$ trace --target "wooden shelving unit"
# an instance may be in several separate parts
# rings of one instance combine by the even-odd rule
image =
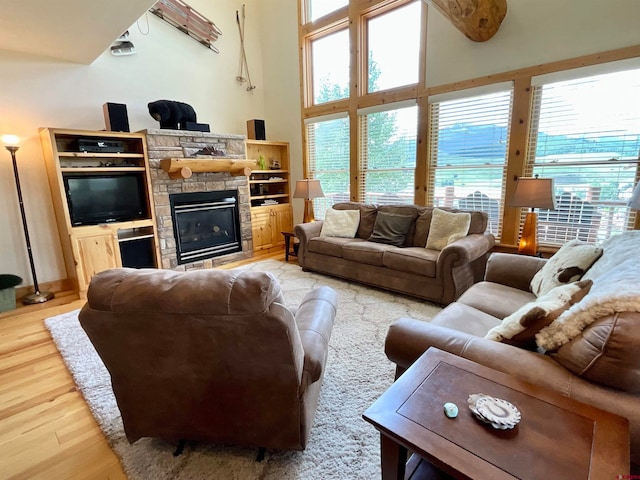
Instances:
[[[97,132],[93,131],[44,128],[39,130],[43,150],[61,244],[68,278],[72,281],[81,297],[85,297],[91,278],[97,273],[106,269],[126,266],[139,267],[157,267],[159,252],[147,154],[146,138],[143,133]],[[81,175],[87,177],[116,175],[133,172],[140,177],[143,188],[144,206],[146,211],[141,218],[103,223],[78,225],[73,223],[65,183],[65,177]],[[86,140],[100,142],[117,142],[119,151],[108,151],[102,152],[84,151],[80,141]]]
[[[254,251],[282,249],[285,242],[281,232],[293,230],[293,216],[291,202],[289,164],[289,143],[257,140],[245,140],[246,159],[255,160],[257,165],[250,173],[249,181],[251,205],[253,244]],[[261,156],[265,167],[261,168]],[[275,164],[280,168],[269,168]]]

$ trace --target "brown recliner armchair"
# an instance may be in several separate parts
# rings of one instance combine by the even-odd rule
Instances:
[[[327,356],[328,344],[336,312],[337,293],[329,287],[321,287],[307,293],[295,314],[285,306],[282,292],[276,279],[270,273],[233,270],[204,270],[185,272],[145,269],[139,270],[125,268],[105,271],[93,277],[88,290],[88,299],[79,316],[81,324],[110,373],[114,392],[122,417],[127,438],[132,443],[142,437],[156,437],[171,440],[191,440],[275,449],[304,450],[315,414]]]

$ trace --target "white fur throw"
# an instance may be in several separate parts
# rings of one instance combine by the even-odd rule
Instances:
[[[602,244],[603,254],[589,269],[582,279],[591,279],[593,280],[601,275],[606,273],[615,268],[625,260],[638,256],[640,245],[640,230],[631,230],[611,237]]]
[[[553,351],[580,335],[583,330],[598,318],[622,311],[640,312],[640,255],[633,258],[628,258],[615,268],[597,277],[588,295],[561,315],[551,324],[540,331],[535,337],[538,345],[546,350]],[[607,253],[616,255],[611,251]]]

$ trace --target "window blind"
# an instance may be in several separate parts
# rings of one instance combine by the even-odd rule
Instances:
[[[314,214],[317,219],[324,219],[325,210],[335,203],[349,201],[350,197],[349,179],[350,175],[349,126],[349,118],[342,116],[337,118],[326,119],[306,124],[306,136],[308,167],[308,178],[320,180],[325,197],[314,199]]]
[[[458,208],[466,210],[481,210],[487,212],[489,219],[488,229],[499,239],[502,228],[502,216],[506,166],[509,138],[509,125],[513,91],[510,85],[506,90],[477,96],[472,96],[430,103],[429,112],[429,172],[428,205]]]
[[[391,104],[381,111],[377,108],[370,113],[359,115],[359,143],[360,147],[358,181],[360,197],[368,203],[384,204],[403,203],[414,204],[415,174],[416,162],[417,106],[406,107]]]
[[[598,242],[633,227],[636,213],[626,205],[638,177],[640,142],[640,68],[535,86],[533,93],[533,108],[527,158],[526,175],[554,178],[557,209],[539,211],[539,244],[560,245],[571,239]]]

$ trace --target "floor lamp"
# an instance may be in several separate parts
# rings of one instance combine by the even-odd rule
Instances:
[[[296,187],[293,196],[295,198],[303,198],[305,201],[305,206],[304,210],[303,223],[307,223],[315,221],[312,200],[315,198],[325,197],[319,180],[314,180],[306,179],[296,181]]]
[[[522,177],[518,178],[516,188],[509,204],[510,207],[528,207],[532,209],[527,213],[520,240],[518,246],[518,253],[528,255],[537,255],[538,251],[537,240],[538,217],[535,208],[556,209],[553,178],[539,178],[536,174],[534,178],[528,178]]]
[[[50,292],[40,292],[38,284],[27,225],[21,189],[16,159],[16,152],[19,148],[18,145],[19,139],[14,135],[5,135],[1,138],[6,148],[11,154],[15,180],[20,208],[23,227],[34,285],[34,293],[26,295],[22,300],[23,305],[43,303],[54,298],[54,294]]]

